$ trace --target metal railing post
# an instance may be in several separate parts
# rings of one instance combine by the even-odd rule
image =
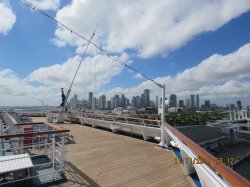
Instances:
[[[53,133],[52,138],[52,167],[53,179],[54,181],[54,177],[55,163],[55,136]]]

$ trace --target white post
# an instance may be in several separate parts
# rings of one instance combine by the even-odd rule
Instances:
[[[65,143],[64,145],[65,139],[65,134],[63,134],[61,138],[61,168],[64,172],[64,166],[65,152],[66,151],[65,148]]]
[[[161,143],[160,141],[159,146],[163,147],[167,147],[165,139],[164,131],[165,115],[165,86],[163,83],[162,88],[162,106],[161,121]]]
[[[52,165],[53,179],[54,180],[55,165],[55,136],[53,133],[52,138]]]

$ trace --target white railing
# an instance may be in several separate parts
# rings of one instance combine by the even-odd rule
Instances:
[[[215,157],[207,152],[199,146],[186,137],[181,133],[177,130],[167,124],[164,127],[164,134],[167,145],[173,145],[180,149],[181,154],[182,158],[188,158],[183,164],[187,175],[189,175],[196,172],[199,178],[202,186],[211,187],[217,186],[220,187],[228,186],[226,187],[237,186],[250,186],[250,183],[244,178],[226,166],[222,163],[215,163]],[[98,126],[111,129],[114,132],[120,131],[131,132],[142,135],[145,141],[150,138],[155,138],[160,137],[160,128],[151,124],[156,124],[160,125],[160,122],[156,120],[152,120],[151,119],[152,123],[147,119],[130,118],[130,117],[110,115],[90,114],[84,114],[79,118],[82,125],[87,124],[93,127],[97,127]],[[207,160],[200,162],[203,155]],[[135,124],[136,119],[140,124]],[[175,135],[178,133],[179,137]],[[145,124],[146,120],[148,124]],[[191,159],[194,162],[190,162]]]

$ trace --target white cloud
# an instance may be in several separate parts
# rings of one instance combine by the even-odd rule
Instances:
[[[232,53],[225,55],[215,54],[204,60],[197,65],[173,76],[158,77],[154,81],[166,84],[166,91],[167,95],[173,93],[177,94],[178,98],[186,98],[191,94],[200,94],[201,99],[210,99],[218,103],[227,103],[234,102],[239,99],[249,105],[250,97],[249,95],[250,91],[250,65],[249,61],[250,57],[250,42]],[[0,71],[0,101],[1,105],[31,105],[33,104],[40,105],[39,99],[45,100],[45,103],[52,105],[60,105],[60,87],[68,88],[80,59],[80,55],[75,57],[68,59],[65,63],[37,69],[30,74],[27,79],[20,79],[10,70],[4,70]],[[109,58],[100,54],[95,56],[86,58],[83,63],[79,71],[74,85],[72,90],[72,94],[78,94],[79,98],[83,99],[84,87],[87,96],[87,92],[95,90],[95,78],[96,80],[96,91],[102,86],[109,83],[111,79],[117,75],[122,71],[123,67]],[[156,95],[161,95],[161,89],[149,81],[145,81],[136,87],[128,88],[117,87],[105,93],[109,99],[115,94],[124,93],[126,97],[130,98],[135,95],[139,95],[148,87],[151,91],[151,99],[153,100]],[[36,86],[30,81],[36,81],[47,85],[42,86]],[[124,60],[129,59],[125,52],[120,58]]]
[[[86,57],[83,61],[75,80],[74,85],[72,90],[77,93],[81,94],[80,97],[81,99],[85,88],[85,92],[97,90],[102,86],[110,82],[111,78],[117,75],[122,71],[123,67],[122,65],[105,56],[99,54],[93,57]],[[61,64],[57,64],[52,66],[40,68],[32,72],[29,76],[29,81],[36,81],[44,83],[51,87],[60,88],[60,87],[69,88],[71,82],[76,71],[78,65],[82,57],[78,56],[68,59],[65,63]],[[119,58],[125,61],[129,58],[126,53],[123,53]]]
[[[16,21],[16,17],[11,8],[9,4],[5,1],[0,1],[0,33],[7,34],[12,28]]]
[[[19,78],[12,70],[8,69],[4,70],[0,70],[0,100],[1,106],[7,105],[41,105],[41,100],[44,100],[47,105],[59,105],[61,100],[60,93],[60,88],[63,87],[68,89],[81,59],[78,55],[69,59],[62,64],[58,64],[47,67],[42,67],[34,71],[24,79]],[[99,54],[92,57],[86,57],[83,62],[76,77],[74,85],[73,84],[71,96],[78,93],[79,99],[83,99],[84,91],[86,92],[86,98],[88,92],[98,90],[102,86],[110,82],[112,78],[120,73],[124,67],[106,56]],[[118,58],[124,61],[128,61],[128,56],[126,53],[122,53]],[[44,86],[36,86],[41,84]],[[131,61],[127,62],[131,64]]]
[[[41,100],[45,100],[45,103],[49,104],[54,103],[59,103],[60,101],[59,90],[57,94],[55,91],[54,93],[52,89],[44,86],[34,86],[30,84],[27,80],[18,78],[12,70],[8,69],[5,70],[0,70],[0,100],[1,106],[18,106],[23,105],[21,106],[34,105],[41,105]]]
[[[222,103],[228,101],[234,101],[237,99],[244,99],[249,103],[250,98],[249,94],[250,88],[250,70],[249,72],[250,66],[249,60],[250,58],[250,42],[231,54],[224,55],[215,54],[204,60],[196,66],[190,68],[178,73],[174,76],[159,77],[154,80],[157,82],[166,84],[166,91],[167,95],[174,93],[178,95],[178,97],[183,98],[187,97],[191,94],[200,94],[202,98],[212,99],[217,102]],[[113,89],[108,92],[108,97],[111,97],[115,94],[125,93],[129,97],[136,95],[140,95],[143,91],[143,89],[150,88],[151,90],[152,100],[155,95],[161,95],[161,89],[149,81],[146,81],[136,87],[130,88],[123,88],[119,87]]]
[[[60,0],[28,0],[26,1],[30,3],[34,6],[39,9],[44,10],[56,10],[58,9],[60,4]]]
[[[122,1],[112,0],[108,1],[86,0],[73,0],[72,2],[61,9],[57,13],[56,18],[83,35],[87,37],[92,33],[97,21],[99,21],[98,34],[97,41],[106,49],[113,52],[121,52],[127,49],[132,49],[136,50],[138,55],[145,58],[160,54],[165,54],[182,46],[198,34],[215,30],[222,26],[234,18],[239,16],[250,9],[250,0],[211,0],[204,1],[196,0],[189,0],[183,1],[179,0],[159,1],[142,0],[134,1]],[[55,32],[56,37],[53,41],[60,46],[68,44],[78,47],[83,44],[81,40],[59,26]]]
[[[135,74],[135,78],[139,79],[143,78],[141,74],[137,73]]]

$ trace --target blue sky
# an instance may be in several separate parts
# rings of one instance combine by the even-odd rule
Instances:
[[[76,0],[72,1],[47,0],[42,3],[36,0],[29,0],[33,5],[56,18],[89,39],[97,20],[99,23],[94,42],[125,61],[135,68],[167,86],[167,94],[176,93],[179,99],[184,99],[194,93],[200,94],[202,100],[209,99],[220,104],[231,103],[238,99],[242,100],[245,105],[250,105],[248,94],[242,92],[250,91],[250,71],[245,70],[250,67],[250,62],[248,57],[250,36],[250,3],[246,0],[242,0],[237,4],[233,1],[208,1],[200,2],[195,0],[187,2],[183,7],[178,5],[178,1],[150,3],[141,6],[141,1],[126,3],[125,1],[109,2],[105,3],[101,2]],[[86,43],[68,32],[60,28],[57,24],[46,17],[29,9],[18,1],[12,1],[0,0],[0,17],[7,21],[2,24],[0,19],[0,78],[2,90],[0,94],[0,105],[38,105],[40,98],[50,105],[56,105],[60,99],[59,87],[68,87],[81,55]],[[151,99],[154,100],[154,96],[159,95],[160,90],[145,79],[136,77],[134,73],[123,68],[118,64],[99,52],[91,46],[77,78],[71,94],[78,94],[81,100],[88,91],[94,91],[97,96],[103,92],[109,97],[115,94],[125,93],[128,97],[141,94],[146,87],[151,89]],[[169,7],[172,11],[166,11]],[[197,74],[202,78],[196,78]],[[97,82],[93,81],[96,76]],[[219,54],[212,58],[215,54]]]

